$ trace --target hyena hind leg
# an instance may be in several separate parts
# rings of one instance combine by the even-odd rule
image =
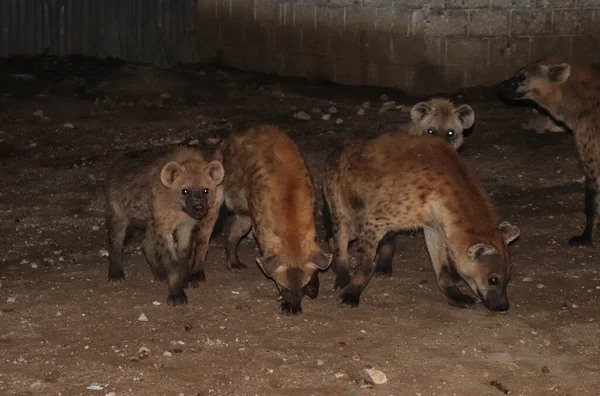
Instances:
[[[392,277],[392,264],[396,249],[396,232],[388,232],[382,239],[379,243],[378,250],[378,258],[375,267],[375,276],[380,277]]]
[[[242,238],[249,232],[252,227],[252,222],[249,216],[237,214],[232,214],[227,219],[224,229],[224,234],[226,241],[226,260],[228,269],[235,272],[246,269],[248,267],[240,261],[237,252],[238,246]]]
[[[597,211],[600,207],[600,196],[597,192],[597,187],[594,181],[587,177],[586,176],[585,185],[585,189],[584,208],[586,219],[585,229],[581,235],[574,236],[569,239],[568,244],[572,246],[588,246],[593,245],[593,240],[595,232],[598,226],[597,222],[600,218],[600,214],[598,216]]]
[[[449,262],[447,254],[446,245],[441,236],[438,232],[432,229],[424,228],[424,234],[426,243],[432,264],[436,274],[438,286],[446,296],[450,305],[462,308],[467,308],[475,305],[475,299],[461,292],[453,278],[453,274]]]

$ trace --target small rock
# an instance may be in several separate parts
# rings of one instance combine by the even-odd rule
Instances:
[[[380,100],[383,102],[387,102],[389,99],[387,95],[386,94],[382,94],[380,97]]]
[[[321,120],[326,120],[326,121],[331,119],[331,115],[329,114],[324,114],[321,118],[323,119]]]
[[[74,128],[74,125],[72,123],[68,122],[63,125],[66,128],[70,129]]]
[[[361,106],[363,109],[367,109],[370,108],[370,102],[368,101],[364,102],[363,102]]]
[[[29,147],[35,147],[39,144],[35,142],[34,142],[30,144],[29,143]]]
[[[195,145],[199,145],[200,143],[199,139],[193,139],[188,142],[188,145],[192,146]]]
[[[153,301],[153,303],[152,304],[156,306],[160,306],[161,304],[161,303],[157,301]]]
[[[532,282],[535,280],[531,277],[525,277],[521,280],[524,282]]]
[[[541,289],[545,287],[545,285],[541,283],[540,283],[536,285],[536,288]]]
[[[342,378],[346,376],[346,374],[342,373],[335,373],[334,375],[336,379]]]
[[[545,374],[548,374],[550,371],[548,367],[548,365],[547,367],[546,365],[542,367],[541,372]]]
[[[572,304],[572,308],[576,309],[576,308],[580,307],[576,304]]]
[[[313,113],[321,113],[321,112],[320,108],[316,107],[313,107],[311,111]]]
[[[338,111],[336,107],[333,106],[329,108],[328,111],[329,114],[336,114]]]
[[[167,93],[161,93],[160,96],[160,98],[164,99],[168,99],[171,98],[171,94]]]
[[[93,227],[92,225],[92,229],[93,231],[97,231],[99,230],[99,226],[95,225]]]
[[[16,299],[15,297],[10,297],[8,298],[7,299],[7,303],[13,303],[17,300]]]
[[[140,321],[147,322],[148,320],[147,316],[143,313],[138,317],[138,321]]]
[[[318,360],[317,361],[317,365],[320,366],[324,365],[324,361],[320,359]]]
[[[361,108],[357,111],[357,115],[360,116],[364,116],[365,114],[365,109]]]
[[[99,251],[99,255],[102,257],[107,257],[109,256],[109,252],[105,249],[100,249]]]
[[[39,267],[38,266],[36,263],[31,263],[31,268],[35,269]]]
[[[187,331],[189,331],[193,329],[193,326],[189,324],[185,324],[184,326],[184,330]]]
[[[30,387],[33,388],[37,388],[41,386],[42,385],[42,381],[41,380],[37,380],[31,384]]]
[[[164,351],[162,355],[164,357],[172,357],[173,355],[172,353],[168,351]]]
[[[301,112],[294,113],[293,117],[300,120],[310,120],[311,118],[311,116],[307,113],[303,111],[299,111]]]
[[[110,392],[105,395],[106,396],[116,396],[116,393],[114,392]]]
[[[44,118],[45,115],[43,110],[38,110],[34,112],[33,115],[41,118]]]
[[[365,369],[361,371],[361,375],[366,382],[371,384],[378,385],[383,384],[387,382],[387,378],[386,376],[382,371],[374,369]]]
[[[339,119],[336,119],[335,123],[338,124],[338,125],[343,123],[343,120],[341,118],[337,118]]]
[[[219,143],[222,140],[218,138],[208,138],[207,137],[206,142],[211,145],[215,145]]]
[[[146,355],[150,353],[150,349],[148,347],[144,346],[143,346],[139,348],[138,353],[138,354],[143,355],[145,354]]]

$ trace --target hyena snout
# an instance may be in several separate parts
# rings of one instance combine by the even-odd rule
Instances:
[[[186,200],[185,206],[185,210],[187,214],[194,218],[199,219],[205,216],[208,211],[208,207],[206,199],[204,197],[200,197],[192,196]]]
[[[303,291],[292,291],[281,286],[280,290],[280,294],[283,300],[281,306],[282,312],[286,314],[290,314],[294,315],[302,313],[302,309],[301,304],[303,296]]]
[[[519,91],[519,88],[526,78],[524,74],[520,73],[515,76],[506,80],[499,84],[498,88],[501,95],[509,99],[518,99],[522,98],[525,94]]]
[[[503,312],[508,310],[510,305],[507,294],[505,290],[490,290],[484,295],[480,292],[480,298],[482,302],[489,310]]]

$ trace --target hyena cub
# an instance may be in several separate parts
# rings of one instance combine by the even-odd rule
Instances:
[[[355,142],[346,145],[339,159],[328,164],[324,189],[325,197],[331,216],[333,231],[330,245],[334,252],[333,269],[336,274],[335,288],[341,288],[342,303],[357,307],[362,292],[380,263],[391,263],[394,250],[393,239],[381,240],[391,232],[409,229],[423,228],[427,246],[439,286],[451,305],[466,307],[473,305],[475,300],[460,291],[455,282],[456,273],[466,281],[474,293],[489,310],[504,311],[508,309],[507,285],[510,278],[510,258],[507,245],[519,235],[519,229],[505,222],[500,222],[496,212],[484,190],[470,174],[456,150],[439,138],[392,133],[387,133],[369,141]],[[355,274],[351,276],[348,263],[348,242],[358,239],[358,266]]]
[[[453,147],[458,150],[464,142],[464,130],[471,128],[474,122],[474,110],[468,105],[464,104],[456,107],[451,100],[444,98],[433,98],[425,102],[418,103],[411,108],[411,117],[412,123],[407,125],[409,134],[418,136],[423,135],[437,136],[442,138]]]
[[[570,129],[573,133],[585,176],[585,204],[586,224],[583,233],[569,239],[569,245],[591,245],[600,221],[600,198],[598,191],[600,184],[600,72],[599,66],[585,67],[568,63],[558,57],[552,56],[525,66],[513,77],[500,84],[499,89],[505,98],[520,100],[531,100],[547,111],[554,120]]]
[[[301,302],[304,295],[314,298],[318,295],[318,271],[327,269],[331,261],[331,255],[323,253],[315,241],[314,207],[315,197],[312,181],[303,158],[296,144],[280,129],[271,125],[261,125],[233,136],[222,144],[220,153],[226,173],[224,184],[225,204],[231,213],[225,225],[227,266],[232,270],[247,268],[237,257],[237,248],[241,239],[252,229],[262,254],[256,261],[266,275],[274,280],[283,299],[282,307],[283,313],[301,313]]]
[[[223,199],[222,183],[225,170],[219,161],[207,162],[200,151],[190,148],[178,148],[156,160],[118,163],[110,172],[107,195],[107,210],[106,221],[109,243],[109,280],[118,281],[125,278],[123,262],[123,249],[129,238],[136,229],[144,232],[143,251],[155,277],[168,282],[168,303],[173,306],[188,303],[184,289],[190,281],[195,288],[198,280],[205,278],[203,268],[193,267],[194,251],[205,251]]]

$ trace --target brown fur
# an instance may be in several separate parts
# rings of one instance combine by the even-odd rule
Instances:
[[[224,182],[226,207],[233,213],[228,220],[225,229],[228,267],[233,270],[245,268],[237,256],[237,247],[241,239],[252,229],[262,254],[257,261],[266,275],[276,282],[284,300],[282,308],[285,312],[294,313],[301,311],[301,301],[303,293],[315,298],[318,291],[318,269],[327,269],[332,257],[321,252],[315,240],[314,209],[315,199],[313,186],[308,170],[296,144],[280,129],[271,125],[262,125],[237,134],[223,143],[220,152],[227,175]]]
[[[486,193],[469,172],[457,152],[440,138],[408,136],[404,134],[388,133],[371,140],[351,143],[344,148],[339,159],[328,165],[324,187],[324,194],[331,217],[333,231],[329,246],[334,254],[333,268],[336,274],[335,288],[341,288],[342,302],[351,305],[358,305],[361,294],[375,271],[374,261],[391,263],[394,247],[393,232],[423,227],[426,241],[439,286],[454,306],[471,306],[474,300],[460,292],[451,276],[455,270],[466,282],[488,308],[498,310],[509,309],[506,291],[510,270],[510,259],[506,244],[518,236],[519,230],[507,223],[500,223],[498,216]],[[348,264],[348,242],[358,239],[358,267],[354,276],[350,276]],[[498,281],[497,285],[487,284],[492,277]]]
[[[500,89],[505,97],[520,100],[525,99],[532,100],[548,112],[552,118],[572,131],[575,138],[576,145],[586,178],[585,200],[586,225],[583,234],[570,238],[569,245],[591,245],[600,221],[600,196],[597,192],[600,187],[600,69],[598,65],[588,67],[569,63],[557,56],[551,56],[545,59],[531,63],[523,68],[513,77],[500,85]]]
[[[109,280],[118,281],[125,277],[122,259],[123,249],[133,228],[144,231],[143,252],[156,278],[167,280],[169,290],[168,303],[174,305],[187,303],[187,298],[183,289],[190,280],[195,287],[204,277],[203,269],[191,268],[196,235],[209,236],[214,226],[223,197],[221,184],[223,179],[223,167],[219,161],[207,162],[199,151],[191,148],[177,148],[157,160],[149,161],[121,161],[110,171],[107,193],[107,214],[106,219],[109,241]],[[208,238],[198,238],[196,250],[201,250],[208,246]]]
[[[469,105],[462,105],[457,108],[451,100],[444,98],[433,98],[425,102],[417,103],[411,110],[411,122],[404,127],[408,129],[409,134],[417,136],[426,135],[438,136],[442,138],[453,147],[458,150],[464,142],[464,130],[471,128],[474,122],[474,111]]]

